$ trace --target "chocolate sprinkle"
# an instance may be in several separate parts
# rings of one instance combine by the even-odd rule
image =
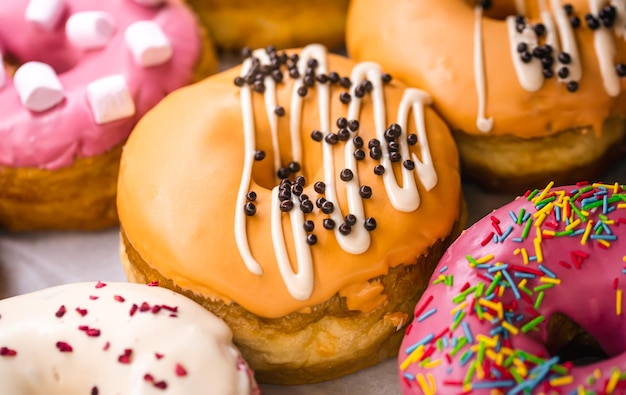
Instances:
[[[355,136],[352,141],[353,141],[354,146],[357,148],[362,148],[364,144],[364,143],[363,139],[359,136]]]
[[[317,237],[315,234],[310,234],[308,235],[307,236],[307,243],[310,245],[314,245],[318,242]]]
[[[325,191],[325,183],[321,181],[319,181],[314,184],[314,190],[318,193],[323,194]]]
[[[417,144],[418,140],[418,138],[417,134],[412,133],[407,136],[407,142],[409,145],[413,145]]]
[[[324,139],[323,133],[318,130],[314,130],[311,134],[311,138],[315,141],[320,142]]]
[[[364,225],[365,229],[369,231],[371,231],[375,229],[377,225],[376,221],[373,217],[369,217],[365,220]]]
[[[341,180],[346,182],[352,180],[354,176],[353,172],[349,169],[345,168],[347,169],[343,169],[340,173],[340,176]]]
[[[352,229],[350,225],[346,223],[342,223],[339,227],[338,229],[341,234],[346,235],[350,234]]]
[[[334,204],[331,202],[327,200],[322,204],[321,208],[322,212],[326,214],[331,214],[334,210]]]
[[[339,97],[341,103],[346,104],[350,103],[351,99],[351,95],[350,94],[346,92],[342,92]]]
[[[284,107],[280,106],[277,106],[274,110],[274,112],[276,115],[281,117],[285,115],[285,111]]]
[[[355,225],[357,221],[357,217],[353,214],[347,214],[344,218],[345,223],[351,226]]]
[[[311,200],[305,200],[300,203],[300,208],[302,212],[307,213],[311,213],[313,210],[313,204]]]
[[[366,185],[362,185],[360,188],[359,193],[362,198],[367,199],[371,198],[372,194],[372,188]]]
[[[354,152],[353,154],[356,160],[360,161],[365,159],[366,155],[365,151],[359,148],[357,148]]]
[[[315,227],[315,223],[311,220],[307,220],[303,223],[303,227],[306,232],[311,232],[313,231]]]
[[[331,145],[335,145],[338,143],[339,139],[337,135],[333,133],[330,133],[326,135],[324,139],[326,143],[330,144]]]
[[[285,200],[280,203],[280,210],[283,212],[288,212],[292,210],[294,206],[293,202],[290,200]]]
[[[323,227],[328,230],[330,230],[334,229],[335,225],[336,225],[334,220],[330,218],[327,218],[323,220]]]
[[[257,196],[256,192],[252,191],[250,191],[246,196],[249,201],[255,201],[257,197]]]
[[[384,166],[379,164],[374,167],[374,174],[379,175],[383,175],[385,171],[385,170]]]
[[[339,117],[336,122],[337,127],[341,129],[346,128],[347,128],[348,124],[348,120],[344,117]]]
[[[266,156],[266,155],[265,151],[261,150],[257,150],[255,153],[255,157],[253,158],[257,161],[260,161],[264,159]]]

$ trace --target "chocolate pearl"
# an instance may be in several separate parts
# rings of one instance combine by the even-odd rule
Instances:
[[[259,93],[264,93],[265,91],[265,86],[263,82],[261,81],[255,81],[253,87],[254,91],[258,92]]]
[[[316,244],[318,240],[316,235],[314,234],[310,234],[308,235],[307,236],[307,244],[311,245],[315,245]]]
[[[409,134],[407,137],[407,142],[409,145],[413,145],[417,144],[418,140],[418,138],[417,134]]]
[[[366,92],[365,89],[361,84],[354,89],[354,95],[358,98],[363,98]]]
[[[255,204],[251,202],[247,202],[244,206],[244,212],[246,216],[254,216],[256,213],[256,208]]]
[[[260,161],[264,159],[266,155],[265,151],[261,150],[257,150],[256,152],[255,150],[255,155],[254,159],[257,161]]]
[[[391,142],[392,141],[396,138],[395,133],[395,132],[388,128],[384,133],[384,137],[387,142]]]
[[[302,212],[306,213],[310,213],[312,212],[314,207],[312,201],[310,200],[305,200],[300,203],[300,208]]]
[[[566,85],[568,91],[573,93],[574,91],[575,93],[578,89],[578,83],[575,81],[569,81]]]
[[[517,23],[516,26],[516,30],[518,33],[522,33],[526,27],[526,24],[524,23]]]
[[[323,207],[324,203],[328,202],[327,201],[327,199],[323,197],[319,197],[316,201],[316,205],[320,210]]]
[[[315,78],[314,75],[307,75],[303,78],[303,82],[304,86],[309,87],[309,88],[314,86],[315,82]]]
[[[304,86],[302,86],[298,88],[297,93],[300,97],[305,97],[307,95],[308,91],[308,89]]]
[[[294,184],[291,188],[292,195],[293,194],[297,196],[299,196],[301,195],[303,191],[303,187],[302,186],[298,184]]]
[[[312,68],[316,68],[318,65],[318,61],[315,59],[310,59],[307,63],[308,66]]]
[[[348,124],[348,122],[346,118],[344,117],[339,117],[336,122],[337,127],[341,129],[343,128],[347,128]]]
[[[371,198],[372,194],[372,188],[366,185],[362,185],[360,188],[359,193],[362,198],[367,199]]]
[[[382,158],[382,149],[379,147],[376,146],[371,148],[369,154],[372,159],[378,160]]]
[[[563,5],[563,8],[567,15],[572,15],[574,10],[573,5],[572,5],[568,3],[568,4]]]
[[[340,86],[346,89],[350,88],[352,84],[352,83],[348,77],[341,77],[339,80],[339,82]]]
[[[295,63],[297,63],[299,59],[299,55],[295,53],[290,56],[290,60]]]
[[[257,197],[257,196],[256,192],[252,191],[250,191],[246,196],[247,200],[251,201],[255,201]]]
[[[323,133],[318,130],[314,130],[311,134],[311,138],[315,141],[320,142],[324,139]]]
[[[374,138],[370,140],[369,140],[368,144],[368,148],[377,147],[379,147],[381,144],[379,140]]]
[[[490,0],[479,0],[479,4],[483,10],[485,10],[489,9],[492,5],[492,1]]]
[[[359,136],[354,136],[353,140],[352,140],[355,147],[358,148],[362,148],[364,144],[364,143],[363,139]]]
[[[565,52],[560,52],[558,56],[558,60],[563,64],[569,64],[571,61],[571,57],[569,53]]]
[[[245,83],[245,81],[243,77],[239,76],[234,79],[234,84],[239,87],[242,87]]]
[[[286,167],[282,167],[278,169],[277,173],[277,177],[281,179],[285,179],[289,177],[290,172],[288,168]]]
[[[336,72],[330,72],[328,75],[330,82],[334,84],[338,82],[340,78],[338,73]]]
[[[291,181],[288,179],[283,179],[280,181],[279,188],[280,189],[290,189],[291,185]]]
[[[364,222],[364,226],[366,230],[371,231],[375,229],[377,225],[376,220],[372,217],[368,217]]]
[[[522,42],[517,45],[517,52],[521,53],[526,52],[527,52],[528,48],[528,47],[527,43],[523,42]]]
[[[298,197],[300,201],[301,202],[305,201],[310,200],[308,195],[303,193],[298,196]]]
[[[279,190],[278,195],[279,200],[282,201],[290,200],[292,195],[290,189],[288,188],[283,188]]]
[[[392,141],[388,143],[388,150],[391,152],[397,152],[399,149],[399,143],[395,141]]]
[[[403,162],[403,166],[408,170],[414,170],[415,168],[415,164],[413,160],[406,160]]]
[[[293,79],[296,79],[300,77],[300,74],[297,68],[293,67],[293,68],[288,69],[290,77]]]
[[[529,52],[524,52],[520,54],[520,58],[523,63],[527,63],[531,62],[532,58],[532,54]]]
[[[359,128],[360,125],[358,120],[354,119],[353,119],[349,121],[348,122],[348,129],[353,132],[356,132]]]
[[[342,223],[339,227],[338,229],[339,231],[342,235],[346,235],[350,234],[352,229],[350,225],[346,223]]]
[[[276,52],[276,50],[275,46],[270,44],[265,49],[266,53],[268,54],[272,54]]]
[[[344,129],[340,129],[337,134],[339,140],[342,141],[347,141],[350,137],[350,132],[347,130],[349,129],[342,128]]]
[[[328,82],[329,81],[329,77],[327,75],[323,74],[318,74],[316,78],[317,80],[320,84],[324,84]]]
[[[618,76],[622,77],[626,76],[626,64],[622,63],[618,63],[616,66],[616,72]]]
[[[381,76],[383,83],[387,83],[391,82],[392,78],[392,76],[391,75],[387,73],[383,73]]]
[[[379,164],[374,167],[374,173],[377,175],[383,175],[385,171],[385,170],[384,166]]]
[[[361,85],[362,85],[365,90],[365,91],[369,93],[373,89],[373,85],[371,81],[367,80],[366,80],[364,81],[363,81]]]
[[[330,144],[331,145],[335,145],[338,143],[339,139],[337,135],[333,133],[330,133],[326,135],[324,139],[326,143]]]
[[[402,160],[402,157],[400,153],[396,152],[390,152],[389,154],[389,158],[391,162],[398,162]]]
[[[282,82],[284,77],[282,72],[279,70],[273,70],[271,74],[273,80],[278,83]]]
[[[285,115],[285,111],[284,107],[280,106],[278,106],[274,109],[274,113],[278,116],[282,116],[281,117]]]
[[[355,159],[361,161],[359,160],[364,160],[366,156],[365,152],[361,149],[356,149],[353,154],[353,155]]]
[[[526,24],[524,16],[520,15],[516,15],[515,20],[516,24]]]
[[[549,68],[553,65],[554,61],[554,59],[552,56],[548,55],[541,58],[542,67],[545,68],[543,69]]]
[[[301,167],[299,163],[294,161],[293,161],[288,164],[289,171],[293,173],[296,173],[301,170]]]
[[[585,15],[585,21],[589,29],[594,30],[598,29],[600,26],[600,21],[595,17],[591,14],[589,13]]]
[[[247,58],[251,56],[252,54],[252,50],[251,48],[246,46],[247,47],[242,48],[241,53],[241,55],[244,57],[242,58]]]
[[[334,229],[335,225],[336,225],[334,220],[330,218],[327,218],[323,220],[323,227],[328,230],[330,230]]]
[[[545,68],[542,71],[543,76],[547,79],[552,78],[554,74],[552,70],[553,69]]]
[[[294,183],[302,187],[306,184],[306,178],[303,176],[299,176],[295,178]],[[298,170],[295,171],[299,171],[300,167],[301,166],[297,163],[299,162],[293,162],[291,163],[296,163],[298,166]],[[291,164],[290,165],[291,167]]]
[[[581,23],[580,18],[577,16],[571,16],[570,19],[570,25],[575,29],[579,27],[580,27]]]
[[[402,131],[402,129],[400,125],[396,123],[392,123],[389,127],[389,129],[393,132],[395,137],[399,137],[401,135]]]
[[[292,210],[294,205],[292,201],[290,200],[285,200],[280,203],[280,210],[283,212],[288,212]]]
[[[533,29],[538,37],[540,37],[544,35],[546,31],[546,26],[541,23],[537,23],[539,24],[534,25]]]
[[[340,173],[340,176],[341,180],[346,182],[352,180],[354,176],[352,171],[351,170],[346,168],[347,169],[343,169]]]
[[[351,98],[350,94],[346,92],[342,92],[339,97],[341,103],[346,104],[350,103],[351,99]]]
[[[564,79],[568,77],[569,75],[569,68],[565,66],[564,66],[560,68],[559,69],[557,73],[558,73],[559,78]]]
[[[314,230],[315,226],[314,222],[311,220],[307,220],[303,222],[303,227],[306,232],[311,232]]]
[[[334,210],[334,205],[333,203],[329,201],[325,201],[322,205],[321,209],[323,213],[327,214],[331,214]]]
[[[353,214],[347,214],[344,218],[345,223],[351,226],[355,225],[357,221],[357,217]]]
[[[323,194],[325,191],[325,183],[321,181],[317,181],[314,185],[314,190],[318,193]]]

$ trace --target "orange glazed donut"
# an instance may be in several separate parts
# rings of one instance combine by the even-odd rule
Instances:
[[[328,54],[322,45],[314,45],[288,53],[258,50],[237,67],[171,94],[139,123],[124,150],[120,171],[118,202],[126,272],[133,282],[153,281],[188,295],[224,319],[234,331],[235,341],[261,381],[292,384],[320,381],[344,375],[397,354],[399,342],[413,306],[443,249],[458,232],[462,202],[456,147],[445,125],[428,106],[430,95],[392,80],[374,63],[356,64],[341,56]]]
[[[445,253],[415,311],[416,319],[406,333],[399,355],[400,378],[403,394],[608,394],[623,394],[626,390],[626,316],[623,310],[626,267],[626,184],[580,184],[556,188],[551,182],[546,188],[529,192],[490,214],[465,231]]]
[[[179,0],[13,0],[0,2],[0,121],[0,227],[17,230],[68,229],[92,230],[118,224],[115,200],[117,176],[122,145],[139,118],[169,92],[192,81],[195,77],[204,76],[217,69],[217,62],[209,41],[203,34],[192,11]]]
[[[449,125],[458,144],[463,172],[487,188],[516,191],[543,185],[552,180],[564,185],[596,176],[617,156],[624,151],[624,112],[626,108],[623,77],[626,73],[626,5],[623,1],[581,0],[562,2],[558,0],[494,1],[422,0],[402,0],[391,3],[381,0],[355,0],[350,5],[347,29],[348,54],[356,59],[377,61],[394,76],[431,92],[435,108]]]
[[[206,393],[208,388],[211,394],[259,395],[260,391],[251,372],[232,342],[232,333],[223,322],[189,299],[163,288],[138,284],[93,282],[68,284],[0,300],[0,378],[2,385],[2,393],[16,395],[43,394],[58,395],[99,394],[170,394],[185,395]]]

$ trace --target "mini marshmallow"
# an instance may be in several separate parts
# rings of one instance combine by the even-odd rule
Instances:
[[[85,49],[91,49],[103,47],[106,45],[113,34],[115,29],[115,20],[112,15],[102,11],[88,11],[84,12],[78,12],[70,16],[65,25],[66,35],[69,41],[76,46]]]
[[[146,67],[159,65],[166,62],[172,57],[173,50],[169,40],[158,24],[152,21],[139,21],[129,25],[125,32],[125,40],[137,64]]]
[[[56,27],[65,8],[65,4],[64,0],[30,0],[25,12],[25,19],[37,25],[46,30],[52,31]]]
[[[90,105],[96,124],[102,124],[129,117],[135,115],[135,106],[124,76],[120,75],[112,75],[95,81],[89,84],[86,89],[87,99]]]
[[[24,64],[17,69],[13,77],[15,87],[22,103],[27,108],[36,112],[41,112],[49,109],[55,106],[64,99],[64,94],[62,86],[55,72],[52,67],[45,63],[35,61],[31,61]]]
[[[155,7],[165,3],[168,0],[133,0],[137,3],[141,5],[147,6],[151,6]]]

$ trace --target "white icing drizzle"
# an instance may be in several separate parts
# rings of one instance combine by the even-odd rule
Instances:
[[[563,79],[559,78],[559,81],[564,82],[574,81],[578,82],[582,76],[581,60],[573,28],[565,11],[558,0],[550,0],[551,4],[552,12],[554,16],[558,30],[558,38],[562,47],[562,51],[566,53],[570,56],[570,63],[565,65],[558,60],[558,57],[554,57],[559,67],[564,66],[569,69],[569,74],[567,78]],[[557,40],[555,40],[554,47],[556,53],[559,49]]]
[[[474,68],[475,80],[478,98],[478,111],[476,123],[478,130],[484,133],[489,132],[493,126],[493,118],[485,118],[486,94],[486,82],[483,57],[482,22],[482,6],[475,6],[475,13],[474,40]]]
[[[616,13],[616,18],[614,24],[614,30],[616,35],[621,38],[626,38],[626,0],[611,0],[610,4],[615,7]]]
[[[303,212],[297,208],[300,202],[296,196],[290,197],[295,207],[289,213],[297,263],[292,265],[286,245],[278,194],[279,187],[274,187],[272,193],[270,228],[279,271],[289,293],[297,300],[307,300],[313,291],[314,281],[311,248],[306,241],[307,235],[303,225],[305,220]],[[244,166],[237,199],[235,218],[235,235],[238,248],[247,268],[253,273],[261,276],[263,272],[259,264],[251,254],[246,231],[246,219],[243,208],[250,185],[255,152],[255,140],[254,119],[250,86],[244,85],[241,89],[241,99],[245,141],[244,148],[245,153]],[[420,147],[421,161],[414,153],[415,172],[426,190],[430,190],[437,184],[437,175],[432,161],[425,128],[424,105],[432,103],[428,93],[415,89],[407,89],[398,110],[398,123],[403,131],[398,140],[402,157],[410,158],[406,135],[409,113],[413,109]],[[365,214],[360,191],[357,162],[353,154],[355,147],[351,138],[345,144],[344,157],[345,168],[352,171],[353,179],[345,182],[348,207],[348,212],[357,218],[357,223],[346,236],[335,226],[334,234],[341,248],[352,255],[366,252],[371,242],[370,232],[364,228]],[[318,61],[317,74],[328,74],[326,48],[321,45],[309,45],[302,50],[299,56],[298,66],[301,77],[295,80],[291,97],[290,128],[293,161],[300,163],[302,158],[301,129],[303,99],[298,93],[298,89],[304,85],[303,81],[308,61],[314,59]],[[382,81],[382,72],[378,64],[367,62],[356,65],[350,78],[353,84],[352,98],[348,110],[348,119],[358,120],[362,102],[354,93],[354,89],[366,79],[373,84],[372,97],[377,138],[382,142],[387,124]],[[402,166],[402,187],[399,186],[393,171],[386,171],[382,179],[392,206],[400,211],[409,212],[416,210],[421,203],[413,171]],[[330,216],[338,225],[344,221],[337,194],[336,181],[337,170],[335,165],[332,145],[322,142],[325,190],[325,198],[335,206]],[[325,138],[331,132],[330,99],[330,84],[316,83],[319,112],[319,129]],[[265,77],[265,103],[273,140],[278,140],[277,117],[273,110],[276,106],[276,85],[271,77]],[[382,143],[383,156],[380,163],[390,170],[392,166],[386,145]],[[269,58],[263,50],[256,50],[253,55],[263,64],[269,62]],[[248,58],[243,64],[241,75],[245,76],[251,70],[252,60]],[[275,157],[280,159],[275,164],[276,171],[281,164],[278,143],[272,145]]]
[[[614,97],[620,94],[621,87],[620,79],[615,70],[614,58],[616,53],[615,43],[610,30],[602,26],[594,31],[594,46],[600,69],[601,74],[603,78],[604,88],[608,95]],[[590,12],[594,15],[598,15],[600,8],[599,0],[589,0]]]
[[[511,45],[510,46],[512,59],[520,85],[526,90],[530,92],[534,92],[540,89],[543,84],[544,80],[541,63],[538,59],[533,57],[530,62],[526,63],[523,62],[517,49],[518,45],[523,42],[528,45],[529,50],[537,46],[537,39],[536,35],[531,27],[526,26],[521,33],[517,31],[516,16],[508,16],[506,20]]]

